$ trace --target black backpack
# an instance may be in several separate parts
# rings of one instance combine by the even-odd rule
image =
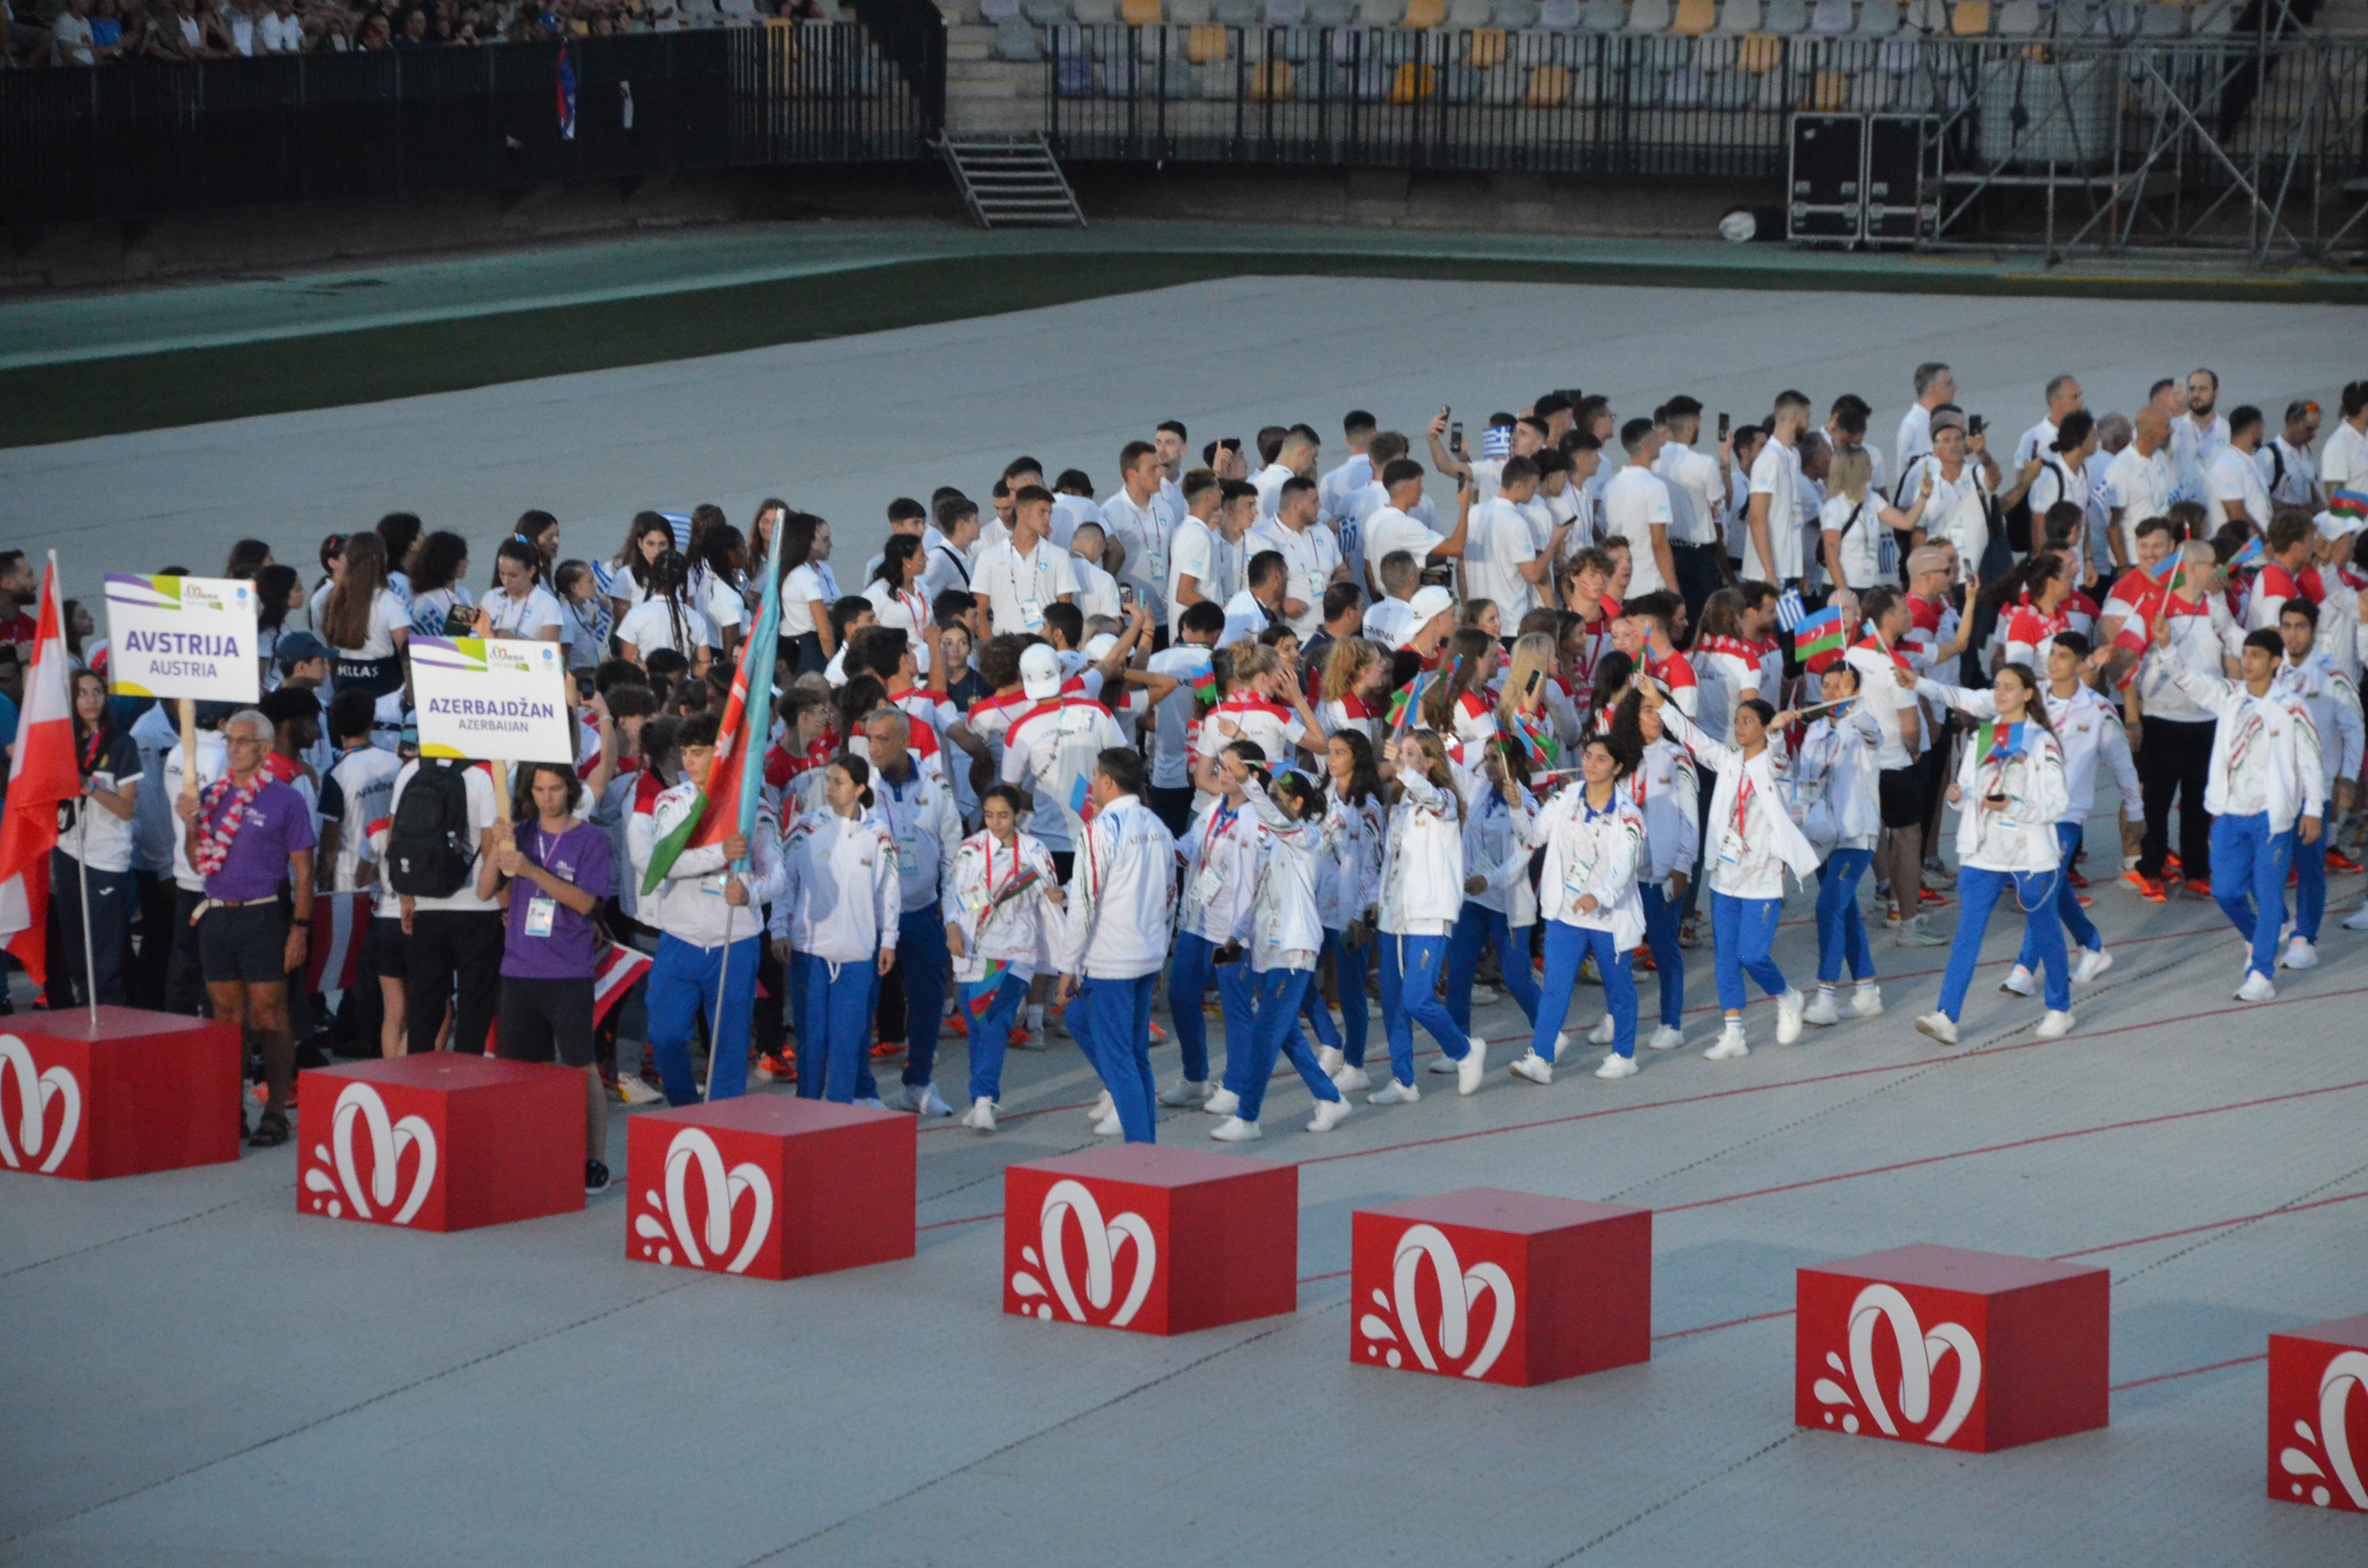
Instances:
[[[397,893],[442,899],[460,892],[468,881],[474,865],[477,835],[472,829],[463,765],[422,758],[396,804],[390,826],[387,856],[391,885]]]

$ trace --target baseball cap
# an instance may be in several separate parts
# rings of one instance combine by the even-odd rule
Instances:
[[[2321,510],[2315,518],[2317,532],[2323,540],[2333,540],[2359,533],[2363,530],[2362,521],[2358,517]]]
[[[1057,653],[1049,643],[1040,643],[1030,646],[1021,655],[1019,666],[1023,692],[1030,699],[1042,700],[1058,696],[1063,679]]]
[[[327,657],[328,651],[320,639],[311,632],[300,631],[283,635],[277,643],[276,659],[282,672],[290,672],[300,664],[312,659]]]
[[[1093,664],[1107,658],[1117,643],[1116,636],[1103,632],[1088,640],[1082,651],[1085,663]]]
[[[1405,630],[1398,639],[1398,647],[1410,646],[1418,633],[1440,615],[1451,612],[1454,607],[1453,597],[1445,588],[1432,585],[1421,588],[1409,600],[1410,614]]]

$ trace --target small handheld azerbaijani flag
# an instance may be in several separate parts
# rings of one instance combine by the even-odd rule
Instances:
[[[1089,779],[1080,773],[1073,781],[1068,802],[1068,810],[1082,819],[1088,817]]]
[[[2329,494],[2327,510],[2337,517],[2348,517],[2368,522],[2368,494],[2335,486]]]
[[[2265,555],[2265,547],[2262,540],[2258,534],[2248,540],[2237,551],[2228,562],[2228,570],[2233,571],[2251,568],[2260,565]]]
[[[563,140],[574,142],[576,131],[576,75],[566,42],[563,40],[556,64],[556,108],[558,128]],[[554,25],[546,17],[546,25]]]
[[[1977,734],[1976,753],[1979,762],[2001,760],[2021,755],[2025,749],[2028,729],[2025,721],[2004,725],[1994,720],[1981,725]]]
[[[1796,633],[1800,626],[1808,617],[1808,612],[1797,588],[1787,587],[1779,598],[1777,611],[1780,627],[1788,633]]]
[[[1839,608],[1829,607],[1798,620],[1793,628],[1795,658],[1811,672],[1819,674],[1843,656],[1847,645],[1843,616]]]

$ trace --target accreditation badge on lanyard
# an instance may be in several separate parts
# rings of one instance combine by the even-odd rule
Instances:
[[[1204,908],[1213,903],[1223,889],[1224,881],[1224,869],[1212,862],[1214,849],[1229,834],[1237,814],[1236,809],[1221,805],[1214,811],[1203,838],[1201,868],[1194,881],[1191,896],[1196,905]]]
[[[1719,847],[1719,858],[1722,863],[1730,866],[1737,866],[1748,846],[1744,829],[1748,806],[1756,789],[1755,782],[1746,776],[1737,793],[1735,810],[1731,819],[1723,831]]]

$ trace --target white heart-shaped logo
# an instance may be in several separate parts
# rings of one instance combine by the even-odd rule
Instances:
[[[21,1168],[20,1160],[41,1159],[39,1170],[46,1175],[56,1172],[71,1150],[79,1129],[82,1096],[78,1082],[69,1068],[58,1063],[37,1073],[29,1047],[18,1036],[0,1036],[0,1077],[15,1082],[19,1108],[16,1140],[11,1140],[4,1105],[0,1105],[0,1162],[11,1168]],[[62,1107],[59,1129],[53,1142],[47,1137],[47,1110],[53,1100]]]
[[[2323,1469],[2305,1449],[2288,1446],[2280,1456],[2281,1465],[2289,1475],[2335,1480],[2355,1508],[2368,1512],[2368,1493],[2351,1449],[2347,1421],[2349,1402],[2355,1390],[2368,1394],[2368,1351],[2347,1349],[2332,1357],[2322,1372],[2318,1391],[2318,1431],[2316,1438],[2327,1462]],[[2311,1492],[2311,1500],[2323,1507],[2332,1499],[2328,1489],[2321,1485]],[[2308,1442],[2314,1437],[2306,1422],[2295,1422],[2296,1434]]]
[[[1041,1260],[1033,1249],[1023,1249],[1023,1256],[1043,1267],[1052,1292],[1073,1322],[1089,1323],[1088,1307],[1094,1314],[1108,1312],[1116,1297],[1115,1260],[1121,1244],[1133,1244],[1133,1275],[1124,1296],[1108,1320],[1109,1326],[1124,1327],[1133,1321],[1147,1298],[1157,1267],[1157,1245],[1150,1226],[1138,1212],[1123,1211],[1105,1221],[1094,1193],[1078,1180],[1064,1178],[1048,1188],[1040,1210]],[[1082,1234],[1086,1278],[1083,1301],[1070,1278],[1065,1231],[1073,1214]],[[1047,1287],[1024,1271],[1012,1277],[1014,1293],[1023,1298],[1042,1296]],[[1048,1301],[1035,1309],[1035,1315],[1049,1320],[1053,1307]]]
[[[1363,1314],[1359,1324],[1372,1355],[1395,1369],[1402,1364],[1398,1350],[1385,1347],[1401,1338],[1425,1370],[1436,1371],[1463,1358],[1470,1347],[1473,1313],[1484,1297],[1491,1298],[1491,1315],[1486,1337],[1460,1370],[1460,1376],[1483,1379],[1500,1357],[1515,1326],[1518,1305],[1510,1278],[1499,1265],[1485,1261],[1465,1271],[1449,1236],[1433,1225],[1417,1222],[1400,1234],[1393,1254],[1394,1299],[1373,1291],[1374,1304],[1395,1314],[1395,1324],[1372,1312]],[[1435,1337],[1425,1330],[1417,1289],[1426,1262],[1436,1282],[1440,1305]]]
[[[726,1170],[720,1149],[706,1130],[686,1126],[676,1132],[665,1160],[665,1225],[647,1213],[637,1218],[636,1230],[647,1242],[663,1242],[670,1233],[690,1267],[705,1267],[710,1256],[720,1261],[732,1247],[735,1213],[744,1194],[751,1199],[746,1235],[723,1269],[735,1274],[746,1271],[769,1235],[776,1198],[768,1174],[755,1163],[744,1162]],[[704,1200],[703,1227],[693,1223],[688,1201],[691,1174],[696,1169]],[[664,1249],[644,1246],[643,1255],[669,1264]],[[662,1207],[656,1191],[643,1194],[653,1208]]]
[[[1968,1419],[1980,1390],[1982,1362],[1979,1348],[1969,1331],[1955,1322],[1944,1322],[1925,1331],[1912,1304],[1896,1287],[1878,1283],[1866,1286],[1854,1301],[1849,1313],[1850,1371],[1860,1401],[1884,1436],[1898,1437],[1902,1421],[1911,1427],[1922,1426],[1930,1415],[1932,1375],[1943,1357],[1953,1354],[1958,1359],[1958,1383],[1944,1414],[1922,1437],[1927,1443],[1946,1444]],[[1875,1367],[1874,1351],[1878,1332],[1888,1324],[1901,1366],[1895,1416]],[[1834,1381],[1821,1378],[1814,1386],[1815,1396],[1828,1406],[1851,1404],[1850,1392]],[[1857,1431],[1854,1415],[1841,1423],[1846,1430]],[[1828,1354],[1828,1362],[1841,1370],[1839,1359]]]
[[[316,1158],[334,1163],[337,1179],[333,1185],[325,1172],[315,1169],[307,1172],[306,1187],[316,1193],[334,1192],[340,1187],[357,1219],[373,1219],[373,1203],[380,1210],[394,1207],[398,1190],[399,1163],[406,1149],[416,1148],[418,1155],[410,1190],[388,1222],[406,1225],[416,1216],[431,1191],[438,1170],[438,1152],[434,1131],[425,1119],[414,1113],[394,1121],[378,1091],[369,1082],[350,1082],[339,1094],[333,1109],[330,1148],[314,1150]],[[356,1165],[355,1127],[359,1121],[368,1131],[371,1165],[367,1185]],[[334,1197],[326,1203],[326,1211],[336,1217],[337,1206]]]

